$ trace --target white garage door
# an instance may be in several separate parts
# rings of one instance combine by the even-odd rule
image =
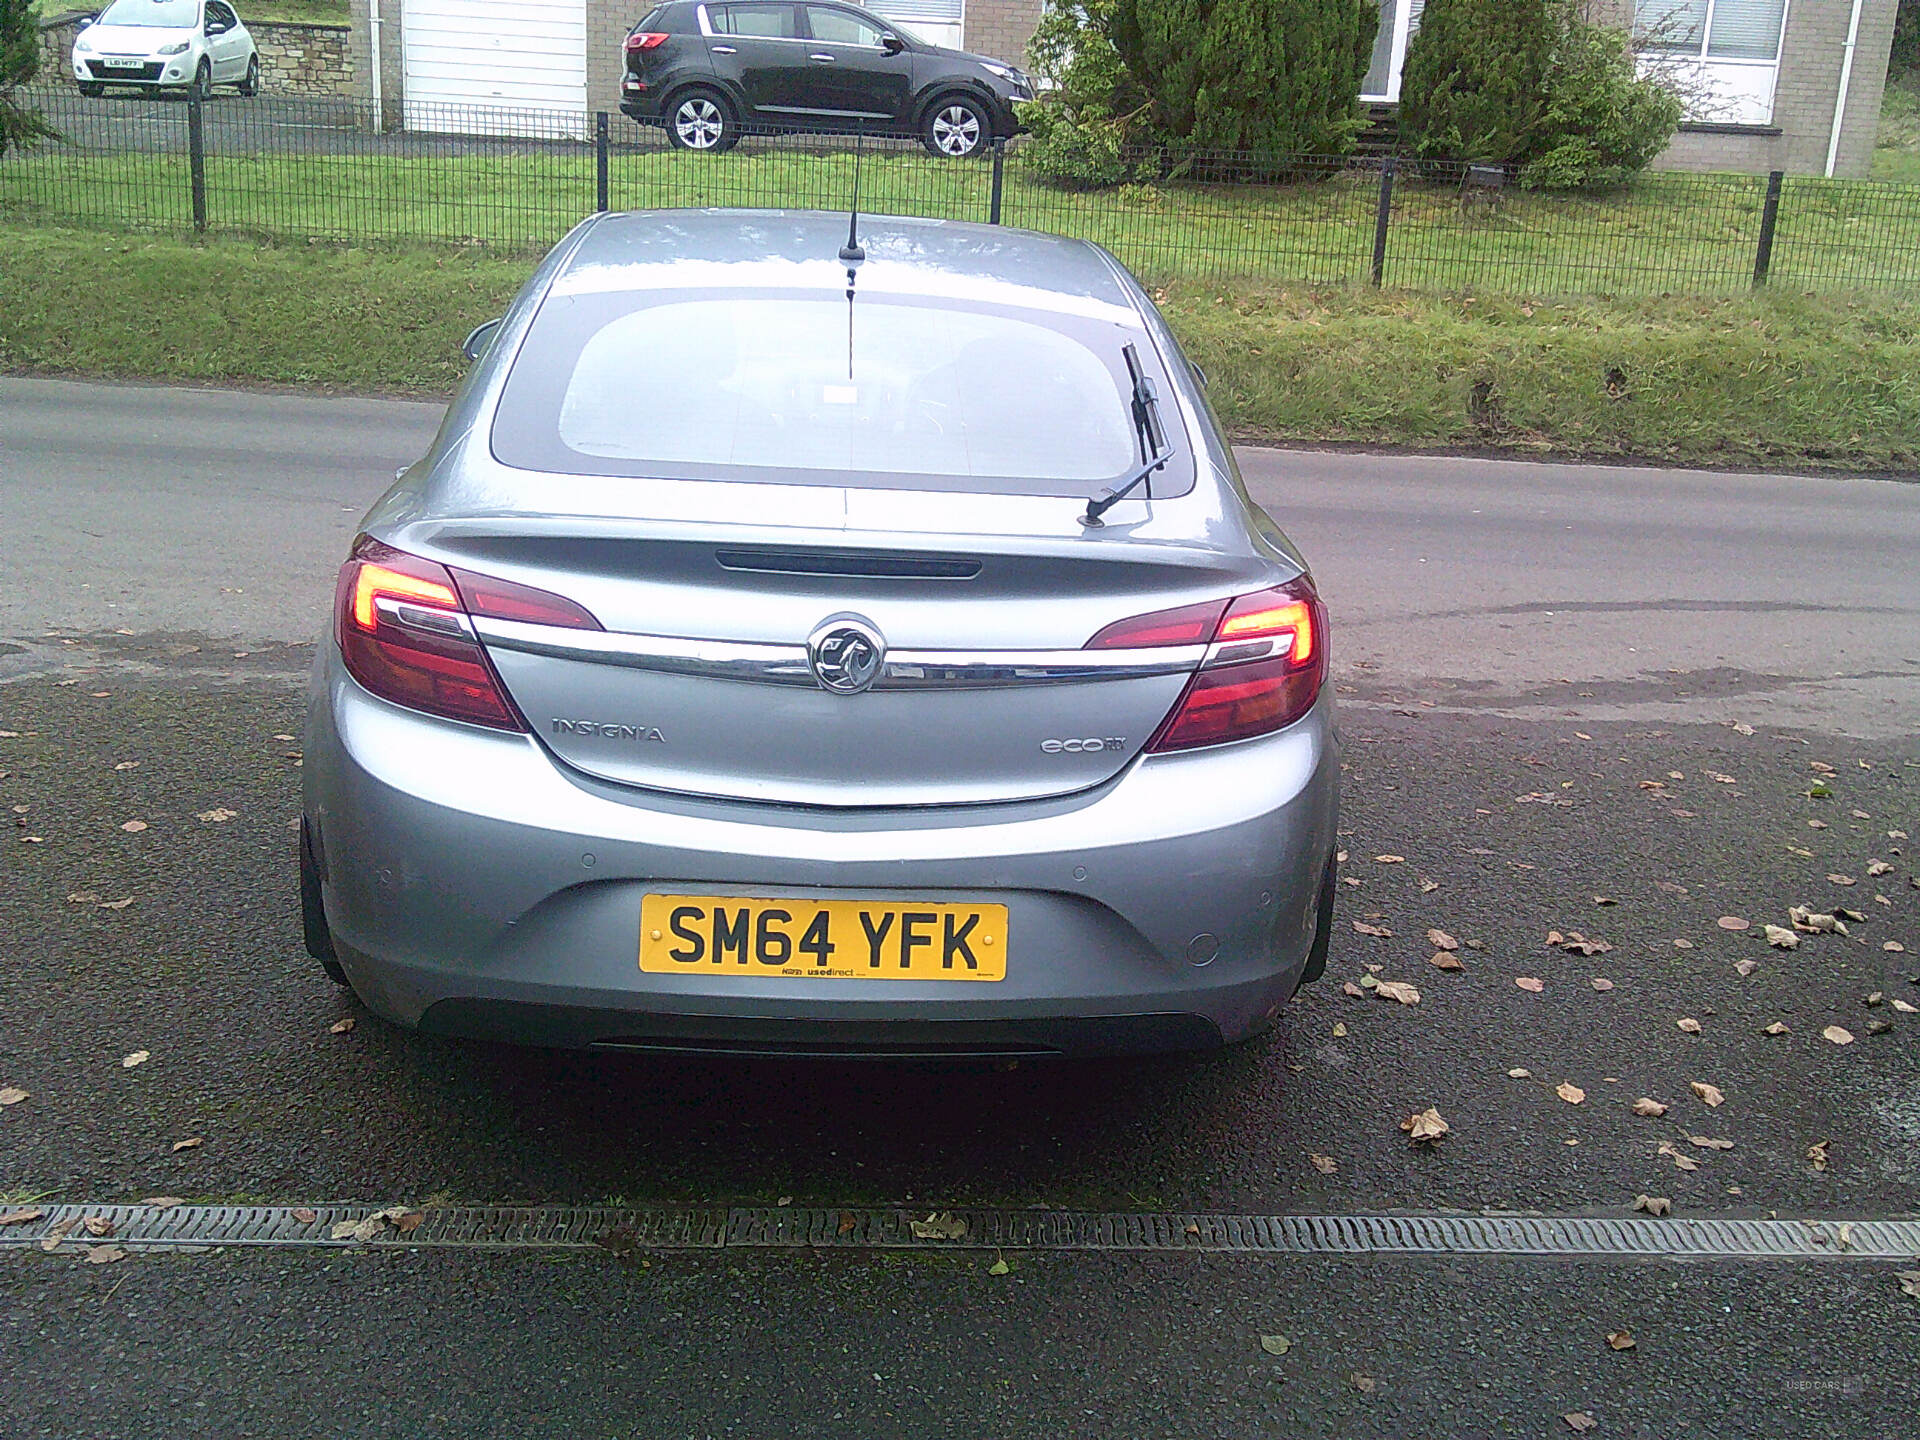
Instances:
[[[930,44],[956,49],[963,48],[964,0],[873,0],[864,6],[879,17],[896,22]]]
[[[585,0],[404,0],[405,117],[408,128],[452,133],[585,135],[586,127]]]

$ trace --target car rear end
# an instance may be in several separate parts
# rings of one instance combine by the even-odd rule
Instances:
[[[1230,463],[1158,323],[1132,309],[1137,301],[1099,251],[1005,232],[870,221],[861,300],[843,301],[831,217],[704,219],[713,235],[690,236],[688,218],[617,217],[599,248],[538,275],[424,465],[370,516],[341,578],[332,641],[318,666],[307,751],[307,823],[338,960],[380,1013],[429,1030],[576,1045],[838,1053],[1108,1053],[1213,1046],[1267,1026],[1304,975],[1319,932],[1333,842],[1338,766],[1324,685],[1327,618],[1303,568],[1284,544],[1243,523]],[[1092,482],[1135,459],[1105,352],[1133,345],[1159,388],[1173,455],[1153,499],[1111,510],[1100,527],[1081,523]],[[737,272],[749,310],[712,284],[662,297],[667,267],[633,271],[636,289],[614,294],[615,256],[662,254],[668,234],[714,265],[730,237],[770,253]],[[934,328],[974,369],[915,358],[928,323],[906,291],[950,279],[979,263],[983,274],[937,305]],[[1041,316],[1013,278],[1071,251],[1069,317]],[[1028,467],[992,455],[1006,407],[1030,403]],[[732,426],[726,467],[656,455]],[[880,456],[902,483],[829,484]],[[875,438],[874,415],[907,415],[908,432]],[[832,352],[768,380],[776,356]],[[948,279],[909,258],[944,251]],[[975,474],[938,473],[964,447]]]
[[[677,0],[656,7],[638,22],[624,39],[620,107],[627,116],[643,124],[663,123],[662,102],[672,88],[686,80],[711,74],[711,62],[699,19],[699,6],[691,0]]]

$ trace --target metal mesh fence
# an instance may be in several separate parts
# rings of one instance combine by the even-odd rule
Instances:
[[[218,95],[199,105],[170,94],[87,98],[57,87],[19,95],[49,118],[62,139],[0,160],[0,215],[18,221],[347,242],[472,244],[512,251],[541,251],[592,210],[703,207],[844,209],[853,203],[856,173],[863,210],[1019,226],[1098,241],[1153,282],[1256,278],[1309,285],[1353,283],[1510,293],[1735,293],[1763,278],[1804,290],[1920,290],[1920,186],[1655,171],[1615,194],[1570,197],[1525,191],[1485,167],[1312,156],[1191,155],[1146,181],[1097,190],[1067,189],[1043,174],[1021,141],[966,161],[932,157],[910,137],[749,134],[725,154],[685,152],[622,117],[408,103],[405,131],[381,133],[370,107],[349,101]]]

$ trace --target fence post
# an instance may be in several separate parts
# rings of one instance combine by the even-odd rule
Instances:
[[[206,182],[206,163],[203,104],[196,86],[188,92],[188,128],[192,217],[195,231],[203,234],[207,227]]]
[[[1370,282],[1375,289],[1383,286],[1394,179],[1397,167],[1397,157],[1389,156],[1383,160],[1377,208]]]
[[[1783,171],[1775,170],[1770,172],[1762,216],[1753,276],[1753,287],[1757,289],[1766,286],[1770,267],[1783,181]]]
[[[998,226],[1002,223],[1002,211],[1005,141],[1004,137],[997,137],[993,140],[990,210],[990,224]]]
[[[609,210],[610,173],[609,116],[606,111],[596,112],[595,128],[596,182],[596,210],[603,213]]]

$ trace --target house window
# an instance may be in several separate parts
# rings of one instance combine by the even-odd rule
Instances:
[[[1788,0],[1635,0],[1636,43],[1643,70],[1666,80],[1682,97],[1691,121],[1765,125],[1771,121]]]

